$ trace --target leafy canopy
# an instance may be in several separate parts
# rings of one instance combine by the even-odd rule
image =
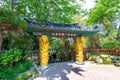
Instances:
[[[113,19],[117,18],[115,17],[119,15],[116,14],[119,13],[120,4],[120,0],[96,0],[96,2],[97,2],[95,7],[90,11],[87,22],[88,24],[103,23],[105,22],[103,21],[111,21],[112,23]]]
[[[81,9],[80,5],[78,4],[76,0],[19,0],[16,2],[15,0],[14,3],[14,7],[12,7],[13,9],[13,11],[23,17],[26,17],[39,22],[44,23],[46,19],[50,19],[49,20],[58,22],[63,23],[71,23],[71,22],[73,18],[74,15],[75,17],[78,13],[79,15],[79,13]],[[13,6],[13,5],[10,4],[10,0],[4,1],[7,4],[3,5],[5,6],[3,7],[8,9],[8,5],[10,9],[11,6]],[[84,0],[79,0],[82,1]]]
[[[16,15],[12,12],[10,10],[6,10],[2,8],[0,8],[0,23],[0,27],[5,27],[1,25],[2,24],[7,24],[7,23],[11,25],[7,27],[11,27],[10,26],[13,28],[20,28],[18,27],[25,29],[27,26],[26,22],[20,18],[20,17]]]

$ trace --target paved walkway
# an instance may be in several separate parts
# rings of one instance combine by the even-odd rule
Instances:
[[[69,63],[66,62],[62,63],[56,63],[45,71],[44,72],[41,76],[33,80],[120,80],[120,68],[118,67],[113,66],[115,65],[103,65],[89,64],[85,63],[85,65],[80,65],[73,63]]]

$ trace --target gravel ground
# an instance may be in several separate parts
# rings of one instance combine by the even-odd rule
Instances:
[[[33,79],[36,80],[120,80],[120,68],[118,67],[113,66],[115,65],[103,65],[93,64],[85,63],[84,65],[80,65],[75,63],[65,62],[61,63],[56,63],[52,66],[45,70],[41,76],[37,78]]]

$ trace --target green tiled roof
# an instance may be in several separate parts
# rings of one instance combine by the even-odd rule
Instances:
[[[84,28],[80,26],[79,27],[77,23],[69,24],[61,24],[49,21],[50,20],[46,20],[46,23],[45,24],[37,23],[39,22],[34,22],[30,20],[25,18],[24,21],[25,19],[28,24],[27,32],[39,32],[43,34],[47,33],[52,36],[57,36],[55,35],[62,36],[68,36],[69,37],[70,36],[71,38],[71,35],[76,36],[81,36],[79,35],[87,36],[92,35],[98,32],[99,31],[99,27],[96,25],[92,26],[94,27],[88,28],[84,27]],[[62,34],[63,33],[65,34]]]

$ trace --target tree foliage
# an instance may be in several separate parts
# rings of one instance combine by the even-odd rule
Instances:
[[[13,29],[17,28],[21,28],[25,29],[27,26],[26,22],[21,19],[20,16],[17,15],[12,12],[12,11],[1,8],[0,9],[0,27],[11,27],[9,29],[13,28]],[[2,26],[2,24],[5,25],[7,26]],[[10,25],[7,25],[8,24]]]
[[[15,5],[13,6],[15,7],[11,7],[12,6],[10,3],[11,0],[7,0],[5,1],[6,5],[5,4],[4,8],[8,8],[7,5],[8,4],[9,4],[10,8],[14,8],[13,11],[18,14],[22,16],[23,17],[27,17],[34,20],[38,21],[42,23],[44,23],[46,19],[49,19],[53,21],[64,23],[64,22],[69,23],[72,21],[73,16],[76,16],[74,15],[79,14],[81,8],[76,1],[77,0],[19,0],[16,2],[15,0],[13,4]]]
[[[114,18],[115,19],[117,15],[117,14],[119,11],[120,5],[120,1],[118,0],[96,0],[97,4],[96,2],[96,6],[92,9],[91,10],[89,14],[87,22],[88,24],[103,23],[104,25],[104,22],[108,21],[112,22]]]
[[[18,32],[19,29],[21,32],[21,28],[24,29],[26,29],[27,25],[27,23],[20,18],[21,17],[17,15],[12,12],[12,11],[1,8],[0,9],[0,50],[1,52],[1,48],[3,40],[2,37],[3,39],[3,32],[6,31],[13,31],[13,30],[17,32]]]
[[[116,42],[110,41],[108,42],[107,42],[102,46],[105,48],[120,48],[120,41]]]
[[[118,14],[120,10],[119,11],[120,5],[120,1],[118,0],[113,0],[115,1],[111,0],[104,0],[106,1],[102,0],[96,0],[96,6],[92,9],[91,10],[88,16],[88,17],[87,21],[86,21],[88,25],[94,24],[98,23],[103,25],[104,26],[103,29],[108,32],[107,33],[108,36],[110,32],[111,33],[114,28],[115,30],[113,23],[112,23],[114,19],[118,18]]]
[[[96,4],[94,8],[91,9],[88,15],[88,19],[86,21],[87,25],[99,24],[103,25],[101,26],[102,30],[100,35],[103,35],[103,37],[101,37],[98,39],[101,44],[101,46],[105,44],[103,43],[106,43],[107,40],[113,40],[113,41],[115,40],[117,35],[116,32],[117,34],[116,30],[117,32],[116,28],[117,29],[115,25],[113,23],[114,20],[118,18],[120,18],[119,14],[120,8],[119,10],[120,6],[120,1],[118,0],[96,0]],[[92,42],[92,38],[90,41]]]

